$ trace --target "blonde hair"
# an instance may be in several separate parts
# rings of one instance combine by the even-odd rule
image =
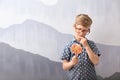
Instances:
[[[86,14],[80,14],[76,16],[75,21],[74,27],[77,25],[75,24],[80,25],[81,25],[85,27],[90,27],[92,23],[92,19]]]

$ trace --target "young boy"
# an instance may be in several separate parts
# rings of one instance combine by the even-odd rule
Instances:
[[[65,47],[61,57],[63,65],[63,69],[68,71],[69,73],[70,80],[97,80],[95,69],[94,65],[97,65],[99,61],[99,58],[100,54],[98,48],[97,48],[95,43],[92,41],[87,39],[85,36],[90,33],[90,27],[92,23],[92,19],[86,14],[80,14],[76,16],[75,23],[73,27],[75,32],[74,37],[74,38],[70,43],[65,46],[67,47]],[[73,44],[76,44],[80,46],[82,51],[80,53],[79,51],[77,55],[76,56],[75,52],[73,52],[71,48]],[[75,49],[77,49],[76,47]]]

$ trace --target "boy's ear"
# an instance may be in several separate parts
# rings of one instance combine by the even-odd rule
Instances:
[[[90,28],[87,33],[88,35],[90,32]]]
[[[90,28],[88,32],[90,33]]]

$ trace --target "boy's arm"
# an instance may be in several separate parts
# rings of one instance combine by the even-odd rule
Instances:
[[[81,36],[80,44],[81,42],[83,46],[86,50],[88,54],[89,58],[94,65],[97,65],[99,61],[99,59],[98,55],[93,52],[88,43],[86,38],[82,37]]]
[[[71,61],[64,60],[62,61],[63,65],[63,69],[65,70],[69,70],[75,65],[78,63],[78,57],[77,56],[73,56]]]
[[[88,44],[85,48],[91,61],[94,65],[97,65],[99,63],[99,59],[98,55],[94,53],[91,49],[89,45]]]

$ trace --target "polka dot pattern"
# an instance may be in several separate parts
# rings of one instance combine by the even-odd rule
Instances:
[[[79,61],[80,62],[68,71],[70,79],[71,80],[96,80],[96,74],[94,65],[90,60],[87,53],[85,48],[83,46],[82,49],[82,53],[78,55]],[[81,45],[80,43],[79,43],[75,40],[72,41],[68,44],[66,46],[62,54],[61,59],[64,60],[70,61],[72,57],[73,56],[75,55],[71,52],[70,48],[72,44],[77,43]],[[94,42],[89,40],[88,39],[88,43],[90,47],[93,51],[95,53],[98,55],[100,55],[99,52],[99,51]]]

